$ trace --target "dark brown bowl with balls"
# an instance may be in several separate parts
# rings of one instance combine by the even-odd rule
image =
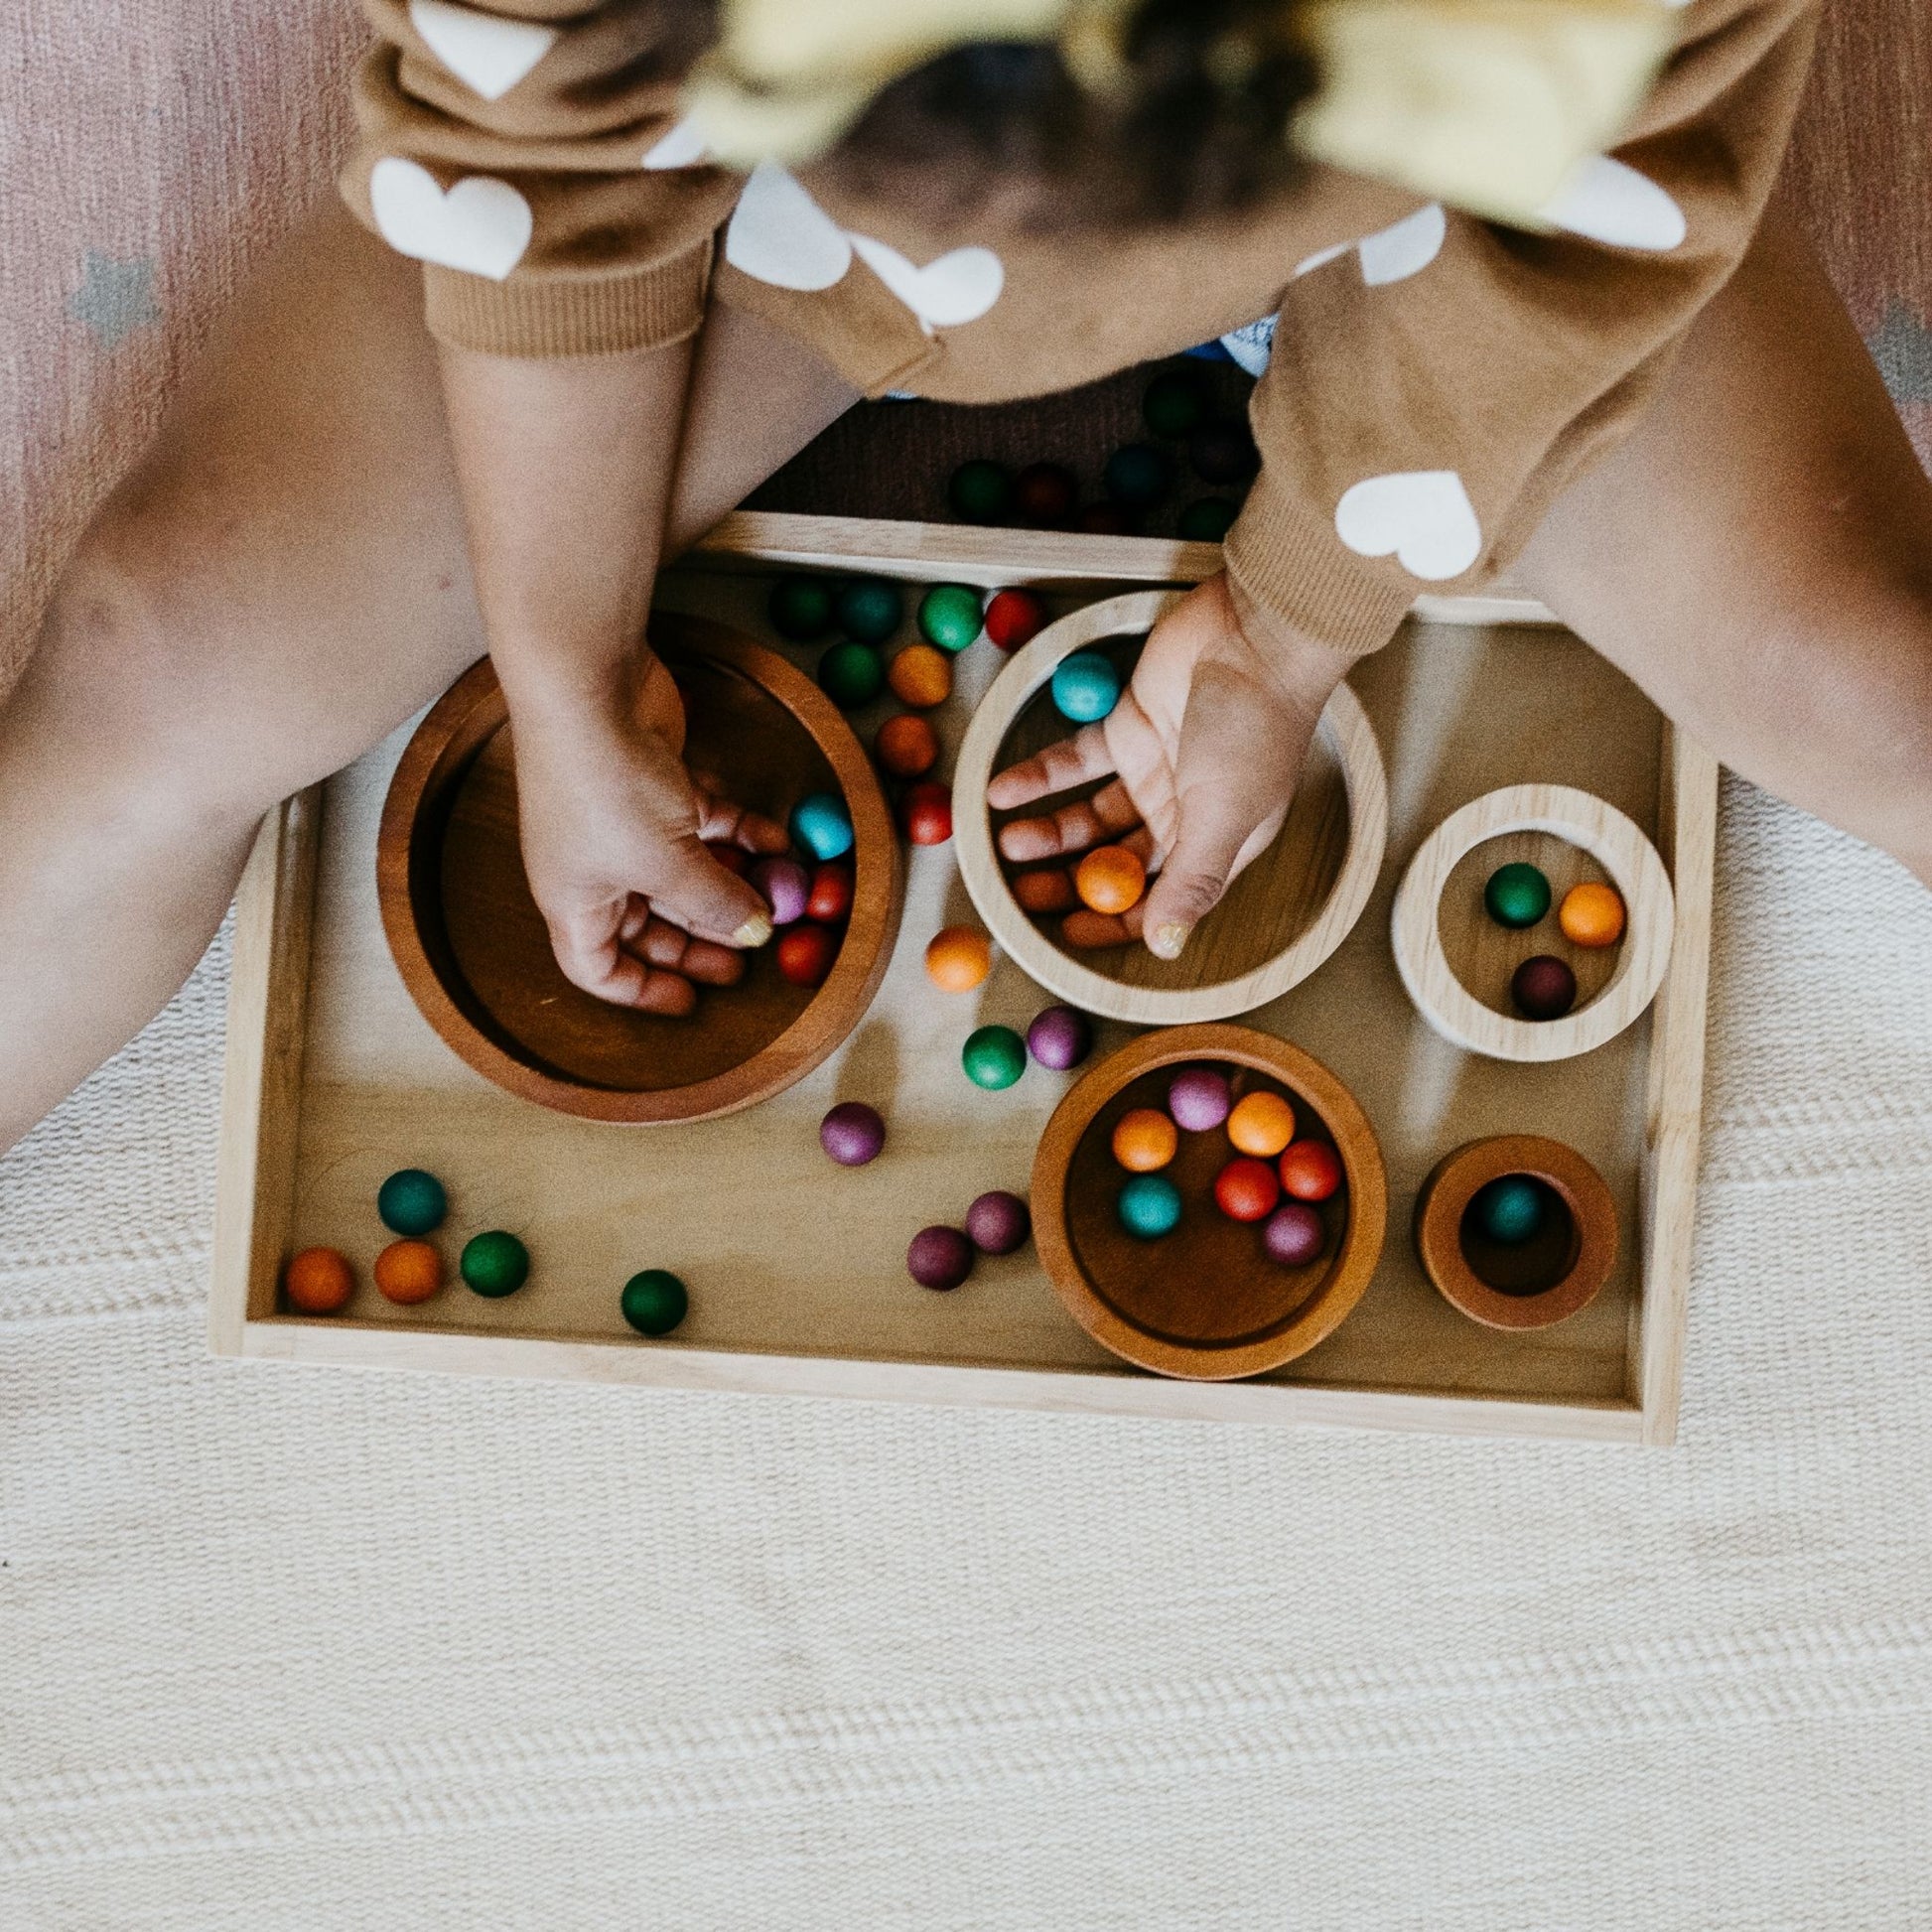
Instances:
[[[818,986],[794,984],[779,971],[773,945],[749,953],[738,985],[701,988],[695,1014],[677,1019],[614,1007],[573,986],[558,967],[522,867],[508,710],[488,660],[474,666],[431,708],[406,748],[388,791],[377,844],[378,893],[386,935],[403,982],[434,1031],[473,1068],[516,1096],[583,1119],[656,1125],[700,1120],[750,1107],[798,1081],[841,1045],[868,1010],[893,953],[902,905],[902,865],[890,808],[865,751],[834,705],[787,660],[715,622],[656,614],[649,637],[677,681],[687,716],[686,762],[715,774],[737,803],[784,822],[799,799],[818,791],[842,796],[854,827],[852,903],[829,971]]]
[[[1235,1024],[1182,1026],[1146,1035],[1095,1066],[1067,1093],[1041,1136],[1033,1175],[1032,1206],[1037,1254],[1063,1304],[1087,1332],[1121,1358],[1160,1375],[1223,1381],[1262,1374],[1306,1353],[1331,1334],[1355,1308],[1374,1273],[1384,1242],[1387,1212],[1386,1172],[1373,1130],[1355,1098],[1335,1075],[1290,1041]],[[1199,1065],[1225,1074],[1236,1102],[1255,1090],[1273,1090],[1293,1104],[1296,1139],[1324,1142],[1340,1161],[1341,1186],[1318,1206],[1322,1243],[1313,1258],[1293,1267],[1271,1257],[1260,1224],[1229,1219],[1214,1202],[1214,1181],[1237,1152],[1222,1127],[1180,1132],[1173,1159],[1162,1171],[1181,1194],[1181,1218],[1172,1232],[1151,1240],[1129,1233],[1118,1215],[1121,1190],[1133,1178],[1114,1158],[1113,1133],[1124,1115],[1138,1108],[1164,1109],[1175,1074]]]

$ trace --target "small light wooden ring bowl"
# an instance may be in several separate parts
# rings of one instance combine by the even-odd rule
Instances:
[[[508,721],[507,706],[488,658],[477,663],[431,707],[404,750],[386,798],[377,840],[377,888],[383,924],[398,971],[424,1018],[459,1057],[502,1089],[559,1112],[611,1123],[676,1125],[749,1108],[793,1084],[832,1054],[864,1017],[889,964],[901,917],[903,871],[896,827],[875,770],[849,725],[814,683],[783,657],[709,620],[657,614],[649,632],[669,663],[707,664],[750,689],[760,730],[812,751],[845,796],[855,832],[853,902],[839,952],[824,983],[807,994],[781,987],[765,955],[757,956],[739,988],[704,990],[695,1020],[666,1022],[632,1015],[641,1028],[706,1026],[706,1002],[741,1000],[759,1009],[755,1048],[699,1077],[652,1084],[591,1078],[562,1069],[512,1034],[469,984],[450,941],[441,873],[445,831],[466,776]],[[587,1003],[605,1023],[621,1010],[602,1007],[564,981],[543,939],[520,957],[519,972],[555,986],[541,1004]],[[642,1060],[663,1065],[675,1042],[645,1031],[637,1041]],[[499,861],[532,919],[535,914],[513,846]]]
[[[954,782],[954,844],[961,875],[973,903],[1000,945],[1035,981],[1066,1002],[1098,1015],[1134,1024],[1168,1026],[1224,1020],[1264,1005],[1304,980],[1327,959],[1358,920],[1376,884],[1386,845],[1388,802],[1386,774],[1378,743],[1360,702],[1345,682],[1335,686],[1316,731],[1342,771],[1349,817],[1348,848],[1339,874],[1317,915],[1287,947],[1251,971],[1226,981],[1175,990],[1125,985],[1082,964],[1045,937],[1014,898],[998,853],[985,796],[1003,745],[1016,720],[1069,654],[1108,638],[1146,631],[1179,601],[1180,592],[1135,592],[1084,607],[1046,627],[1008,663],[978,707],[956,760]]]
[[[1595,1299],[1614,1268],[1618,1247],[1616,1212],[1609,1190],[1594,1167],[1569,1146],[1542,1136],[1510,1135],[1469,1142],[1445,1158],[1430,1174],[1418,1196],[1414,1224],[1417,1252],[1426,1273],[1447,1302],[1470,1318],[1496,1329],[1523,1331],[1548,1327],[1579,1312]],[[1549,1288],[1525,1294],[1508,1294],[1485,1283],[1469,1264],[1460,1239],[1463,1217],[1474,1195],[1493,1180],[1518,1173],[1541,1181],[1562,1199],[1573,1221],[1573,1258],[1566,1274]]]
[[[1605,801],[1574,787],[1522,783],[1488,792],[1451,813],[1418,849],[1397,890],[1391,917],[1392,948],[1402,981],[1417,1009],[1436,1032],[1453,1044],[1488,1057],[1519,1062],[1546,1062],[1590,1051],[1616,1035],[1644,1013],[1662,984],[1670,959],[1675,913],[1671,882],[1659,854],[1633,821]],[[1625,903],[1626,922],[1615,970],[1595,999],[1557,1020],[1537,1022],[1502,1014],[1476,1000],[1456,976],[1447,957],[1440,930],[1440,901],[1456,864],[1479,844],[1523,830],[1549,833],[1585,850],[1602,866]]]
[[[1334,1331],[1359,1304],[1382,1255],[1387,1216],[1387,1174],[1373,1126],[1349,1089],[1322,1064],[1284,1038],[1241,1026],[1214,1023],[1146,1034],[1093,1067],[1066,1093],[1041,1134],[1030,1191],[1036,1253],[1065,1308],[1095,1340],[1130,1363],[1175,1379],[1229,1380],[1262,1374],[1310,1351]],[[1320,1276],[1281,1268],[1261,1250],[1259,1228],[1230,1222],[1199,1200],[1178,1229],[1135,1257],[1160,1266],[1169,1304],[1165,1327],[1135,1318],[1089,1277],[1067,1202],[1076,1165],[1101,1162],[1109,1184],[1125,1182],[1108,1150],[1084,1147],[1095,1122],[1124,1089],[1156,1070],[1202,1060],[1252,1070],[1288,1089],[1330,1136],[1343,1170],[1345,1221]],[[1186,1135],[1170,1173],[1200,1181],[1235,1154],[1222,1129]],[[1210,1324],[1239,1295],[1262,1311],[1251,1330],[1213,1335]]]

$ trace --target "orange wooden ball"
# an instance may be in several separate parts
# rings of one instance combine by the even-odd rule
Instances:
[[[1229,1114],[1226,1124],[1227,1137],[1242,1154],[1270,1160],[1281,1154],[1295,1137],[1295,1117],[1293,1107],[1281,1094],[1268,1089],[1259,1089],[1243,1097]]]
[[[443,1283],[443,1265],[438,1251],[425,1240],[401,1239],[387,1246],[376,1259],[372,1272],[376,1288],[389,1302],[402,1306],[421,1304],[437,1293]]]
[[[340,1311],[351,1298],[354,1282],[349,1262],[338,1251],[324,1246],[303,1250],[290,1259],[284,1273],[284,1289],[291,1308],[306,1314],[330,1314]]]
[[[945,653],[927,643],[916,643],[903,648],[892,660],[887,673],[887,682],[894,695],[910,708],[927,709],[943,703],[951,694],[953,681],[950,662]]]
[[[1092,910],[1105,914],[1123,914],[1141,899],[1146,884],[1146,871],[1140,859],[1129,849],[1118,845],[1097,847],[1082,858],[1075,872],[1075,886],[1081,900]]]
[[[1178,1146],[1177,1128],[1170,1116],[1156,1109],[1138,1108],[1123,1115],[1113,1133],[1111,1145],[1114,1156],[1121,1167],[1133,1173],[1151,1173],[1166,1167],[1173,1158]]]
[[[1071,876],[1065,869],[1055,867],[1016,875],[1010,882],[1015,900],[1028,912],[1038,915],[1048,915],[1067,911],[1077,902],[1077,897]]]
[[[892,776],[907,779],[919,778],[932,769],[939,756],[938,741],[932,727],[925,719],[910,713],[902,713],[887,719],[880,727],[875,740],[875,750],[880,765]]]
[[[1586,949],[1600,949],[1614,944],[1622,935],[1627,920],[1623,899],[1613,887],[1600,882],[1586,882],[1573,887],[1566,895],[1559,909],[1559,923],[1564,935],[1575,944]]]
[[[977,988],[988,976],[991,966],[991,943],[987,934],[975,927],[964,925],[943,927],[929,942],[924,955],[925,971],[935,985],[949,992],[966,992]]]

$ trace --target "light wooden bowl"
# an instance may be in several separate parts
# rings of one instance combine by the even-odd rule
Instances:
[[[1171,1377],[1221,1381],[1263,1373],[1309,1351],[1335,1329],[1360,1301],[1381,1256],[1387,1213],[1386,1173],[1373,1129],[1353,1096],[1332,1073],[1299,1048],[1275,1035],[1232,1025],[1199,1025],[1144,1035],[1096,1065],[1066,1094],[1041,1135],[1031,1184],[1036,1253],[1063,1303],[1088,1334],[1129,1362]],[[1323,1254],[1302,1268],[1283,1267],[1264,1252],[1260,1226],[1229,1221],[1212,1203],[1213,1177],[1236,1153],[1222,1129],[1181,1135],[1178,1154],[1164,1172],[1179,1187],[1185,1204],[1180,1225],[1167,1237],[1147,1242],[1128,1234],[1116,1220],[1116,1197],[1128,1177],[1112,1157],[1111,1138],[1121,1114],[1140,1106],[1166,1107],[1167,1087],[1179,1066],[1212,1062],[1231,1075],[1238,1095],[1261,1085],[1284,1089],[1295,1105],[1298,1135],[1330,1139],[1344,1168],[1344,1188],[1319,1208],[1329,1232]]]
[[[1419,848],[1398,889],[1390,920],[1393,949],[1402,981],[1417,1009],[1436,1032],[1455,1045],[1490,1057],[1521,1062],[1551,1061],[1590,1051],[1633,1024],[1654,998],[1669,966],[1675,916],[1674,895],[1662,858],[1632,820],[1602,800],[1573,787],[1523,783],[1486,793],[1450,814]],[[1625,901],[1626,929],[1614,948],[1587,955],[1559,937],[1554,905],[1571,880],[1561,876],[1562,846],[1555,859],[1510,840],[1517,835],[1546,835],[1594,861]],[[1513,963],[1536,952],[1556,952],[1578,971],[1580,1004],[1559,1020],[1531,1021],[1482,1002],[1452,966],[1444,936],[1452,927],[1457,950],[1479,971],[1505,988]],[[1553,875],[1554,897],[1547,928],[1506,929],[1489,920],[1481,904],[1482,878],[1494,866],[1533,855]],[[1478,865],[1462,865],[1470,853],[1499,841]],[[1462,890],[1446,898],[1446,890],[1460,866]]]
[[[1332,953],[1359,917],[1376,883],[1387,839],[1387,783],[1380,751],[1362,706],[1346,684],[1337,687],[1320,721],[1307,773],[1280,835],[1233,884],[1222,903],[1201,923],[1179,961],[1160,961],[1141,943],[1078,955],[1063,948],[1053,922],[1036,920],[1015,900],[996,843],[998,825],[984,798],[993,773],[1073,730],[1052,707],[1049,688],[1054,668],[1069,654],[1117,638],[1140,638],[1178,599],[1177,593],[1140,592],[1088,606],[1049,625],[1012,659],[981,702],[961,748],[954,773],[954,840],[962,879],[980,915],[1005,950],[1042,987],[1083,1010],[1137,1025],[1171,1025],[1216,1021],[1256,1009],[1305,979]]]
[[[892,815],[866,754],[838,711],[804,675],[779,656],[706,620],[654,616],[650,637],[685,692],[691,763],[719,774],[741,804],[782,819],[800,796],[818,789],[843,793],[854,823],[853,908],[834,967],[820,988],[793,987],[778,975],[772,946],[749,955],[745,978],[734,988],[702,988],[695,1016],[674,1020],[610,1006],[575,988],[558,969],[521,866],[507,707],[487,659],[471,668],[430,711],[406,748],[387,794],[378,840],[378,889],[386,936],[403,981],[432,1028],[473,1068],[515,1095],[581,1118],[628,1124],[694,1121],[746,1108],[787,1087],[828,1057],[862,1019],[884,974],[897,936],[902,899],[902,867]]]
[[[1610,1192],[1593,1166],[1567,1145],[1541,1136],[1511,1135],[1473,1141],[1452,1152],[1431,1173],[1418,1196],[1414,1226],[1418,1254],[1426,1273],[1446,1301],[1472,1319],[1498,1329],[1522,1331],[1550,1326],[1584,1310],[1601,1290],[1614,1267],[1618,1246],[1616,1211]],[[1551,1227],[1521,1248],[1509,1249],[1465,1237],[1463,1221],[1472,1198],[1487,1183],[1507,1175],[1526,1175],[1548,1186],[1568,1209],[1569,1228]]]

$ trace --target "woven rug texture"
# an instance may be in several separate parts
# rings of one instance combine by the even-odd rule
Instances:
[[[225,934],[171,1009],[0,1167],[0,1926],[7,1932],[570,1932],[570,1928],[905,1928],[910,1932],[1311,1927],[1335,1932],[1883,1932],[1932,1923],[1932,900],[1886,860],[1730,780],[1725,782],[1704,1173],[1681,1447],[1669,1451],[1171,1425],[404,1377],[211,1362],[203,1339],[226,965]],[[176,375],[250,261],[327,183],[353,21],[336,0],[12,0],[0,25],[0,685],[89,509],[149,435]],[[1793,179],[1920,448],[1932,455],[1932,234],[1924,215],[1932,20],[1918,0],[1836,5]],[[1104,450],[1113,391],[1081,418]]]

